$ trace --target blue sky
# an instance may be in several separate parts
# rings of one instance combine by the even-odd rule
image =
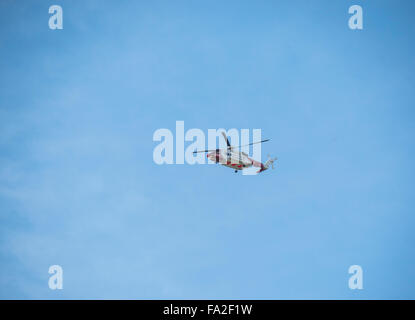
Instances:
[[[321,299],[415,299],[414,213],[414,58],[415,4],[411,1],[213,1],[35,1],[0,1],[0,298],[37,299]],[[219,165],[156,165],[153,161],[153,132],[161,127],[174,130],[177,119],[185,121],[185,129],[234,128],[262,129],[262,137],[273,139],[262,147],[263,156],[270,153],[279,157],[278,169],[247,177]],[[357,3],[364,9],[364,30],[354,32],[348,28],[348,8]],[[64,290],[48,289],[48,266],[60,264],[64,271]],[[63,30],[48,29],[48,7],[54,3],[63,6]],[[360,264],[364,271],[363,290],[348,289],[349,265]]]

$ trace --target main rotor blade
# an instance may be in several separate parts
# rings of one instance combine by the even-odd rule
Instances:
[[[223,132],[221,132],[223,136],[226,141],[228,148],[232,147],[231,146],[229,140],[228,140],[226,135],[225,132],[221,131]]]
[[[205,150],[193,151],[193,154],[197,153],[210,152],[215,151],[218,149],[214,149],[210,150]]]
[[[261,141],[260,141],[247,144],[233,147],[231,148],[238,148],[247,146],[251,145],[265,142],[270,141],[270,139],[266,139]]]

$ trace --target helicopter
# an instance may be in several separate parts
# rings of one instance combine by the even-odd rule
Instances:
[[[227,167],[234,169],[236,174],[240,170],[251,167],[256,167],[261,168],[256,172],[258,173],[262,172],[266,170],[271,166],[274,170],[274,162],[278,158],[271,158],[268,154],[268,159],[264,164],[251,158],[244,152],[236,150],[242,147],[265,142],[269,141],[271,139],[267,139],[240,146],[231,146],[231,145],[225,133],[221,132],[227,144],[227,149],[223,149],[205,150],[194,151],[193,153],[200,153],[207,152],[207,158],[215,163],[219,163]]]

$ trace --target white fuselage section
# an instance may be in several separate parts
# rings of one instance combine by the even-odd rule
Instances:
[[[219,150],[208,153],[207,156],[210,160],[216,163],[219,163],[223,165],[234,169],[235,170],[242,170],[252,166],[254,162],[251,158],[249,158],[247,154],[243,152],[238,152],[231,150],[219,149]]]

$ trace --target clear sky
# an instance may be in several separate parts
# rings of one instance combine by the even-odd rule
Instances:
[[[0,13],[0,298],[133,299],[300,299],[402,299],[415,298],[414,174],[415,26],[413,1],[352,0],[302,1],[57,1],[1,0]],[[255,176],[244,176],[220,165],[156,165],[153,161],[153,132],[160,128],[174,129],[176,120],[184,120],[186,129],[233,128],[262,129],[262,137],[273,139],[262,146],[263,159],[268,152],[279,157],[278,167]],[[353,31],[348,28],[349,5],[361,4],[364,14],[364,30]],[[64,274],[63,290],[48,289],[48,267],[61,264]],[[363,268],[363,290],[348,289],[348,266],[356,264]],[[50,30],[48,8],[55,3],[63,7],[63,30]]]

